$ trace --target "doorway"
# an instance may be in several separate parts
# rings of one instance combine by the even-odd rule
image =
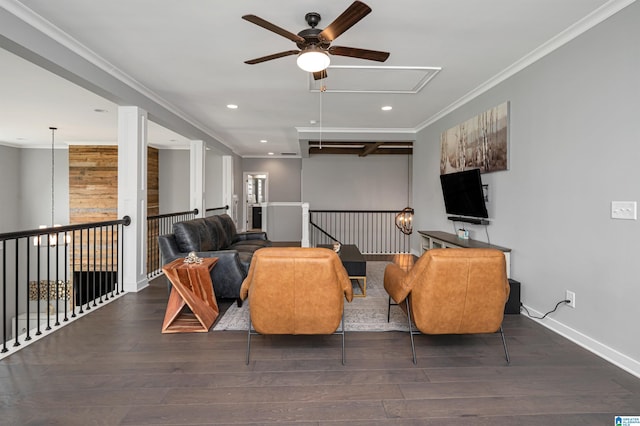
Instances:
[[[244,208],[245,230],[260,230],[263,228],[262,217],[262,203],[268,202],[268,172],[243,172],[244,190]]]

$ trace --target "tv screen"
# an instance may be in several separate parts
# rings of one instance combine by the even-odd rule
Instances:
[[[440,175],[446,213],[452,215],[464,216],[478,218],[488,218],[488,214],[485,203],[480,171],[479,169],[472,169],[458,172]]]

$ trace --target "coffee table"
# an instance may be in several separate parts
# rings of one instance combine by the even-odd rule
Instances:
[[[356,283],[361,290],[361,294],[354,294],[354,297],[366,297],[366,261],[356,245],[348,244],[343,244],[338,254],[344,266],[350,279]],[[317,246],[332,249],[334,245],[322,244]]]

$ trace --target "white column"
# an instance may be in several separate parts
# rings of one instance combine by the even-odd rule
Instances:
[[[146,275],[146,260],[147,250],[146,246],[147,192],[147,112],[137,107],[131,106],[119,106],[118,111],[118,217],[122,218],[126,215],[131,218],[131,224],[124,228],[123,245],[124,260],[122,265],[124,290],[136,292],[144,288],[149,284]]]
[[[309,203],[302,203],[302,230],[301,247],[310,247],[309,232]]]
[[[260,204],[261,208],[261,218],[262,222],[261,231],[262,231],[268,234],[268,222],[269,218],[268,213],[269,208],[269,204],[268,202],[266,203],[262,203]]]
[[[237,226],[237,216],[232,213],[235,213],[233,206],[234,201],[233,197],[234,193],[234,178],[233,161],[233,157],[225,154],[222,158],[222,165],[223,169],[222,174],[222,183],[223,205],[229,206],[228,214],[236,221],[236,228]]]
[[[197,217],[204,217],[206,212],[205,193],[205,176],[206,154],[206,145],[204,141],[200,140],[191,140],[190,145],[190,209],[198,209]]]

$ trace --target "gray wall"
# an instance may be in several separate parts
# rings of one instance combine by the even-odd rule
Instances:
[[[407,156],[401,155],[372,155],[365,157],[360,157],[352,155],[319,155],[303,159],[302,186],[303,201],[309,202],[311,209],[327,209],[400,210],[408,205],[408,163]]]
[[[640,200],[640,119],[640,86],[639,76],[640,4],[636,3],[420,132],[414,152],[416,229],[453,230],[446,218],[438,179],[441,132],[505,100],[510,100],[510,171],[483,174],[483,181],[490,185],[491,242],[512,248],[512,276],[522,282],[523,304],[541,313],[551,310],[557,302],[564,299],[566,289],[576,292],[576,309],[562,307],[543,323],[640,374],[640,341],[637,337],[637,304],[640,299],[640,276],[638,264],[640,249],[640,222],[609,219],[611,200]],[[484,229],[472,227],[472,236],[484,240]],[[418,251],[418,240],[414,238],[413,247]]]
[[[206,153],[205,188],[205,204],[206,208],[223,207],[223,178],[222,155],[213,150],[207,150]],[[221,213],[219,211],[215,213]]]
[[[51,206],[51,149],[22,149],[0,146],[0,224],[0,233],[34,229],[41,225],[52,225]],[[54,224],[69,224],[69,215],[68,208],[69,198],[68,149],[55,149],[55,206]],[[3,272],[6,276],[6,283],[14,283],[16,279],[14,267],[16,250],[13,241],[8,246],[5,254],[0,247],[0,256],[6,256],[8,268]],[[24,271],[26,267],[25,246],[31,252],[31,259],[35,259],[38,249],[32,246],[29,241],[22,240],[20,248],[20,262],[19,271]],[[9,319],[15,315],[15,302],[6,305],[7,312],[0,312],[0,318],[5,317]],[[10,284],[6,290],[7,300],[15,300],[15,288]],[[36,276],[35,263],[31,262],[31,278]],[[60,261],[60,270],[64,270],[64,255]],[[11,336],[10,322],[5,330]],[[19,284],[26,287],[26,281],[21,279]],[[22,300],[19,311],[26,309]],[[46,249],[42,248],[40,253],[46,257]],[[52,257],[56,250],[51,249]],[[27,290],[23,286],[19,291]],[[0,261],[0,272],[2,266]]]
[[[0,145],[0,200],[3,200],[0,204],[0,233],[15,231],[19,225],[19,210],[18,199],[20,176],[20,149],[6,146]]]
[[[242,172],[268,172],[268,192],[269,202],[301,202],[301,189],[300,180],[302,163],[301,165],[301,159],[297,158],[288,159],[288,158],[271,159],[255,158],[244,158],[242,161]],[[235,190],[239,197],[239,201],[242,202],[243,186],[241,186]]]
[[[159,210],[160,214],[165,214],[190,210],[190,205],[189,199],[190,191],[190,150],[175,150],[159,149]]]
[[[51,149],[21,149],[18,171],[19,178],[16,183],[19,189],[18,200],[19,218],[16,230],[36,229],[40,225],[51,225],[52,216],[51,191]],[[68,149],[55,149],[55,175],[54,180],[55,192],[54,224],[64,225],[69,223],[69,172]]]

